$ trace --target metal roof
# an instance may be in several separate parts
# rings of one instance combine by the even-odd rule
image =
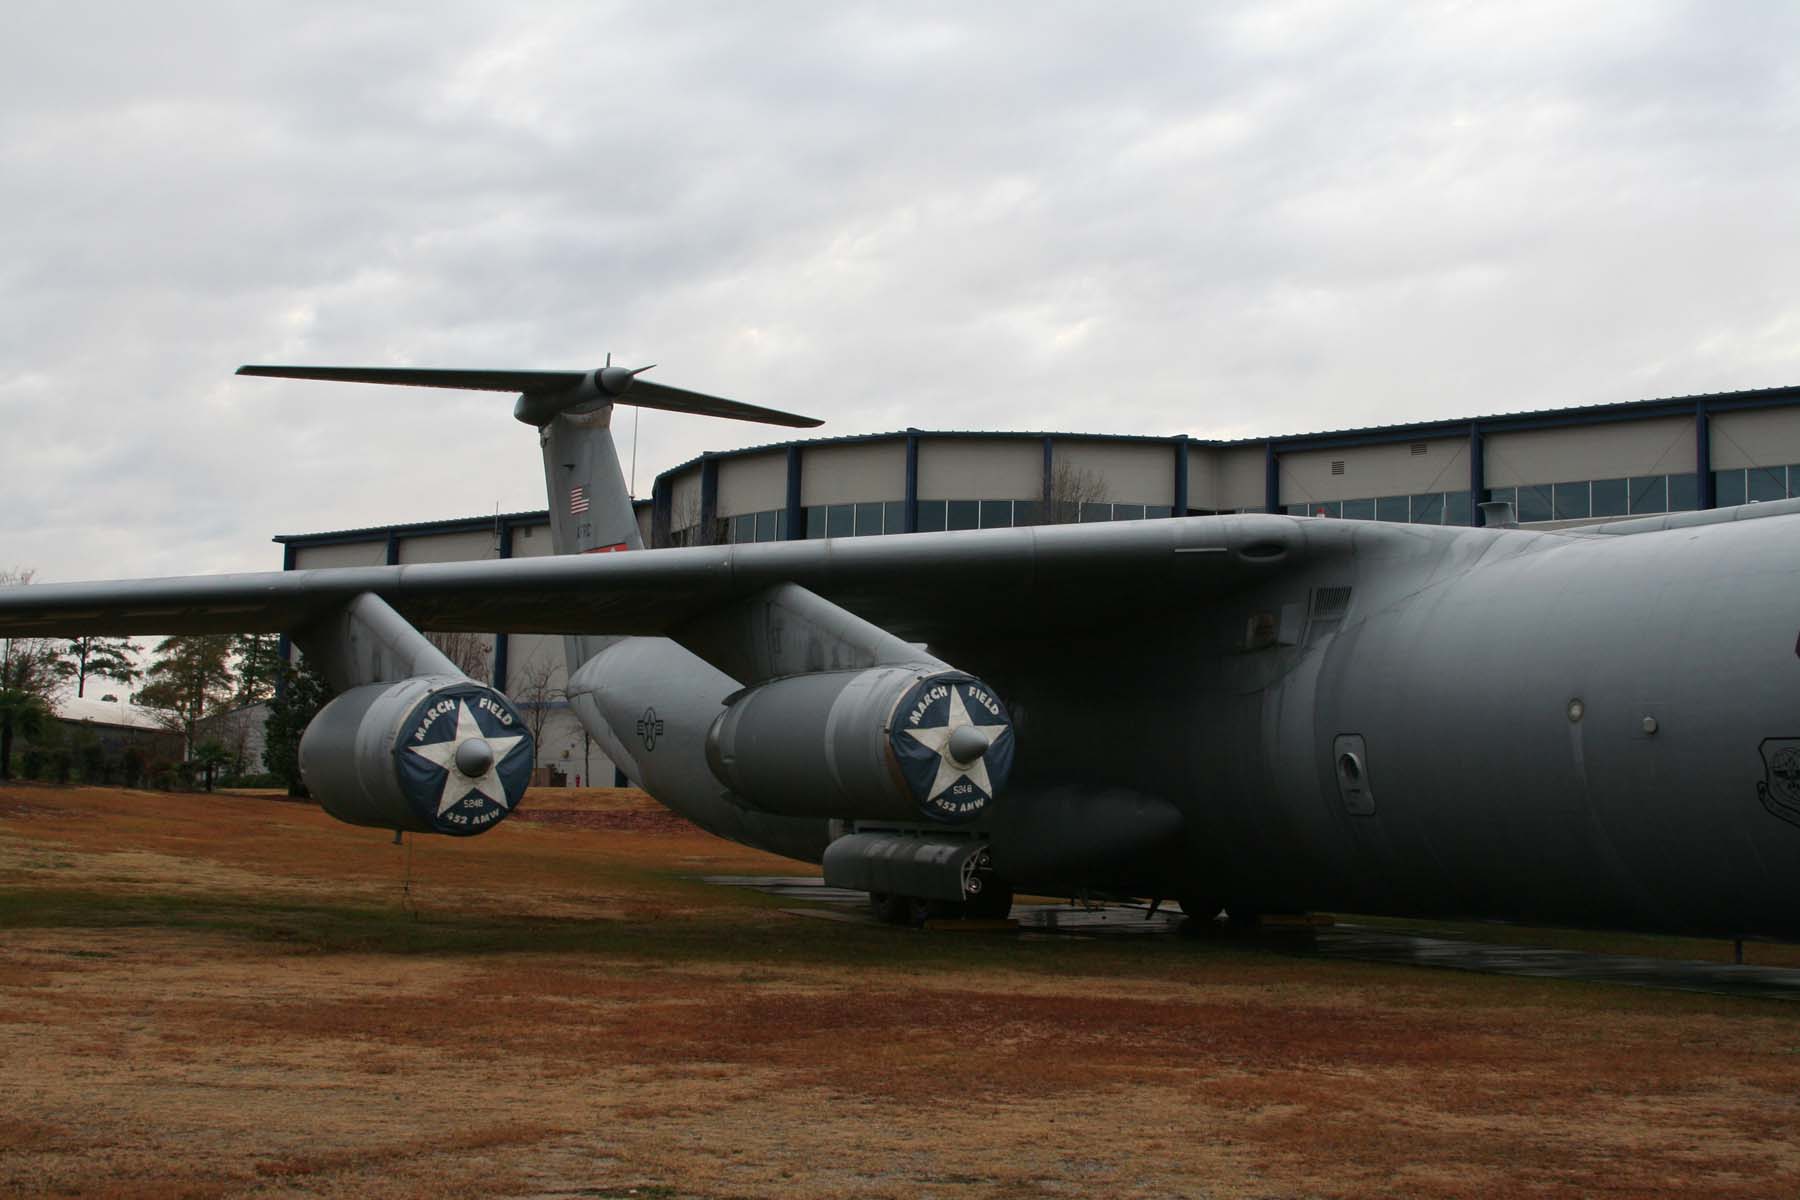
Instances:
[[[1227,439],[1208,439],[1185,434],[1163,435],[1101,434],[1046,431],[907,430],[867,434],[792,440],[723,451],[709,451],[659,473],[658,479],[688,470],[708,459],[717,460],[802,448],[902,440],[914,436],[926,439],[1066,440],[1177,444],[1216,448],[1267,446],[1291,450],[1415,440],[1421,436],[1467,436],[1472,426],[1480,425],[1485,433],[1659,417],[1692,410],[1703,401],[1710,410],[1800,404],[1800,385],[1775,387],[1601,403],[1552,409],[1530,410],[1303,433]]]
[[[1351,428],[1305,433],[1231,439],[1207,439],[1185,434],[1163,435],[1097,434],[1062,431],[926,430],[916,428],[887,432],[791,440],[722,451],[708,451],[657,474],[658,481],[691,469],[705,462],[805,448],[864,444],[919,439],[1112,442],[1195,446],[1212,448],[1265,447],[1276,452],[1341,448],[1443,437],[1467,437],[1477,425],[1485,433],[1543,429],[1691,414],[1703,406],[1710,412],[1800,404],[1800,384],[1775,387],[1716,392]],[[280,544],[372,540],[394,536],[471,531],[500,524],[525,525],[548,523],[548,510],[531,511],[298,534],[277,534],[272,540]],[[651,505],[650,499],[635,499],[634,509]]]
[[[277,543],[310,543],[326,540],[346,541],[383,539],[390,535],[400,536],[472,531],[506,525],[518,526],[548,524],[548,509],[535,510],[407,523],[388,524],[345,529],[274,535],[271,540]],[[651,500],[645,498],[633,500],[634,510],[651,507]]]

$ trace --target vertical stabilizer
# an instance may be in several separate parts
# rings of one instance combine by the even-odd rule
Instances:
[[[611,405],[600,405],[587,412],[560,412],[538,430],[544,465],[553,547],[557,554],[608,552],[644,549],[644,545],[610,430]]]
[[[644,544],[610,430],[611,404],[600,404],[587,411],[563,411],[538,428],[546,482],[553,551],[557,554],[604,553],[643,550]],[[570,674],[617,638],[591,635],[565,637],[566,664]]]

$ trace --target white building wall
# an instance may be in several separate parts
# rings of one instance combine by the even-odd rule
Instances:
[[[312,546],[296,546],[295,569],[378,566],[386,564],[386,546],[384,539],[367,542]]]
[[[511,555],[516,558],[538,557],[552,555],[554,551],[549,525],[545,524],[524,526],[515,526],[512,535]]]
[[[1015,499],[1041,499],[1043,491],[1043,452],[1041,439],[958,439],[922,438],[919,443],[918,491],[920,499]]]
[[[1221,452],[1217,447],[1199,446],[1190,446],[1188,453],[1188,504],[1191,509],[1213,512],[1221,507],[1218,502],[1220,483],[1220,462]]]
[[[1104,480],[1107,489],[1106,500],[1117,503],[1168,505],[1172,504],[1174,485],[1174,451],[1171,446],[1145,443],[1083,441],[1056,439],[1053,448],[1054,464],[1094,473]]]
[[[801,466],[801,501],[804,506],[824,505],[864,501],[902,500],[905,493],[905,439],[897,438],[891,441],[809,447],[803,450]],[[765,507],[780,507],[785,501],[785,470],[781,482],[783,500]]]
[[[718,514],[725,517],[785,508],[786,502],[787,456],[785,451],[772,454],[719,459]]]
[[[1495,487],[1693,472],[1695,464],[1694,422],[1685,416],[1666,419],[1630,421],[1512,433],[1495,433],[1484,436],[1486,486]]]
[[[1407,494],[1467,490],[1469,482],[1468,440],[1464,439],[1443,439],[1413,443],[1321,450],[1279,455],[1280,498],[1283,505]],[[1342,474],[1332,474],[1332,463],[1343,463]],[[1412,445],[1423,445],[1424,453],[1413,454]]]
[[[1710,417],[1710,447],[1712,468],[1719,470],[1755,466],[1773,466],[1800,463],[1800,409],[1786,408],[1720,413]]]
[[[399,545],[399,560],[401,564],[473,561],[497,557],[497,532],[492,528],[472,531],[401,537]]]
[[[1261,444],[1246,445],[1219,449],[1216,503],[1210,506],[1220,511],[1231,511],[1243,508],[1262,508],[1266,501],[1266,472],[1265,449]]]

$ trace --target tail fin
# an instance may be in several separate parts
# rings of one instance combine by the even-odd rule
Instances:
[[[667,386],[639,378],[648,368],[613,367],[609,365],[588,371],[528,371],[245,365],[236,371],[240,375],[520,393],[514,407],[515,418],[537,427],[543,456],[553,548],[559,554],[636,550],[644,546],[610,431],[611,410],[617,404],[806,428],[824,423],[816,419]],[[569,639],[567,651],[571,673],[612,639],[586,637]]]

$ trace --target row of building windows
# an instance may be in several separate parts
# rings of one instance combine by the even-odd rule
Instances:
[[[1512,502],[1518,522],[1527,523],[1691,511],[1699,506],[1697,475],[1688,473],[1580,481],[1486,489],[1485,500]],[[1470,492],[1464,490],[1350,500],[1285,505],[1287,514],[1413,523],[1464,525],[1472,523]],[[1756,468],[1746,471],[1715,472],[1716,503],[1721,507],[1745,502],[1746,489],[1751,500],[1778,499],[1797,494],[1788,487],[1800,488],[1800,467],[1791,468]]]
[[[1699,508],[1698,477],[1693,473],[1687,473],[1521,486],[1488,490],[1488,499],[1512,502],[1519,523],[1571,520],[1689,511]]]
[[[1788,498],[1800,497],[1800,464],[1786,466],[1758,467],[1717,471],[1713,472],[1715,503],[1721,507],[1753,502],[1764,502]]]
[[[1312,516],[1413,523],[1466,525],[1471,523],[1469,491],[1456,491],[1334,501],[1320,501],[1284,506],[1287,515]]]
[[[918,532],[1042,525],[1043,503],[1038,500],[919,500],[918,505]],[[804,509],[807,538],[865,536],[903,532],[904,501],[887,501],[811,506]],[[1059,523],[1093,522],[1166,518],[1174,514],[1170,505],[1091,503],[1057,505]],[[787,539],[787,514],[783,509],[729,517],[724,523],[726,540],[737,544]],[[691,544],[693,530],[676,531],[676,544]]]
[[[1573,520],[1691,511],[1699,506],[1697,474],[1679,473],[1486,489],[1485,500],[1510,502],[1520,523]],[[1455,491],[1288,504],[1284,510],[1289,515],[1464,526],[1473,523],[1469,491]],[[918,532],[1042,525],[1043,503],[1038,500],[919,500]],[[903,529],[904,501],[809,506],[805,509],[806,538],[862,536],[899,533]],[[1800,465],[1713,471],[1716,504],[1720,507],[1800,496]],[[1059,523],[1155,519],[1174,515],[1170,506],[1090,502],[1058,505]],[[734,543],[786,540],[787,513],[779,509],[732,517],[722,522],[724,539]],[[676,544],[690,544],[694,530],[676,531]]]

